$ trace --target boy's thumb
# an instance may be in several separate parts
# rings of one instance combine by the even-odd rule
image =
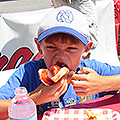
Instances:
[[[89,68],[85,67],[82,67],[82,68],[79,72],[78,70],[78,74],[83,74],[84,73],[88,74],[90,71],[89,72]]]

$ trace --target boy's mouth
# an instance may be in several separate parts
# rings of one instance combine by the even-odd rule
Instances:
[[[58,66],[62,68],[62,67],[66,67],[69,68],[67,64],[63,63],[64,62],[57,61],[56,64]]]

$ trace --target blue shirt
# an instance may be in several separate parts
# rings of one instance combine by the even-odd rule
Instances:
[[[9,79],[7,83],[3,86],[0,89],[0,99],[11,99],[15,97],[15,96],[14,92],[17,87],[23,86],[27,88],[28,93],[34,90],[42,83],[39,78],[38,70],[41,68],[46,68],[45,62],[44,61],[42,57],[41,59],[28,62],[20,66],[13,74]],[[116,91],[106,92],[99,93],[94,95],[83,97],[78,97],[75,92],[72,85],[71,83],[68,87],[68,89],[64,95],[60,96],[59,100],[50,102],[49,103],[45,103],[37,106],[37,108],[38,114],[43,112],[49,109],[60,107],[63,107],[75,104],[93,99],[95,99],[99,97],[107,94],[116,93]],[[82,60],[76,71],[76,72],[80,70],[82,67],[86,67],[91,68],[96,71],[99,75],[103,76],[107,76],[120,74],[120,66],[111,66],[106,63],[102,63],[95,60],[85,59],[87,60]]]

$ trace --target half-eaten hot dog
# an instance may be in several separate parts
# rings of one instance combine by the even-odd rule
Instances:
[[[70,70],[66,67],[62,67],[62,68],[56,65],[54,65],[49,69],[51,70],[45,69],[39,69],[38,73],[39,73],[40,80],[46,85],[49,86],[53,84],[53,83],[58,81],[66,75],[69,71]]]

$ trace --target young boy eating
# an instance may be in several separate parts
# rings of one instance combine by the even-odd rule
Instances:
[[[83,102],[88,100],[95,99],[104,94],[103,92],[107,91],[107,95],[111,91],[118,90],[120,87],[120,74],[120,67],[118,66],[115,67],[110,65],[87,59],[82,61],[82,57],[85,57],[89,52],[93,43],[89,39],[89,30],[86,19],[83,14],[76,10],[72,8],[67,6],[57,8],[53,9],[46,14],[40,24],[38,32],[38,38],[34,38],[36,43],[39,51],[44,56],[38,60],[28,62],[20,66],[13,74],[5,85],[0,88],[0,119],[4,119],[8,117],[7,113],[7,109],[11,101],[15,96],[14,92],[17,87],[23,86],[27,88],[28,94],[33,100],[37,106],[38,114],[42,113],[47,110],[58,107],[64,107],[79,103],[79,102]],[[42,68],[46,69],[50,69],[51,66],[55,64],[65,66],[71,71],[77,73],[70,76],[71,82],[69,85],[64,79],[62,79],[50,86],[45,86],[39,78],[38,70]]]

